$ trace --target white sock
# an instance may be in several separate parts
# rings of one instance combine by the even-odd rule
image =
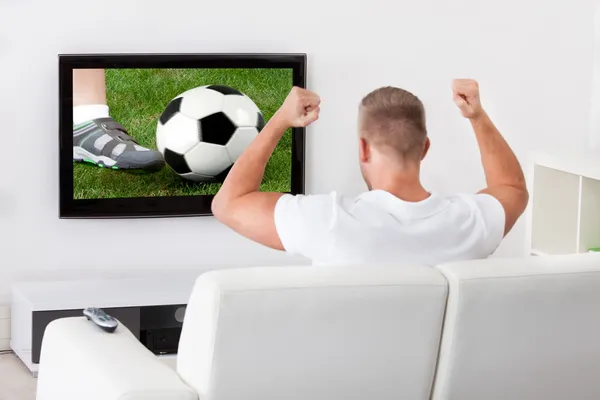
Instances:
[[[73,124],[76,125],[80,124],[84,122],[98,118],[109,117],[109,106],[102,104],[94,104],[92,105],[82,105],[73,107]]]

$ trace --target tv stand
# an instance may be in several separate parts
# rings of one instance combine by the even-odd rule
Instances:
[[[185,274],[163,275],[150,278],[106,279],[90,280],[18,283],[13,285],[11,309],[12,322],[10,347],[27,367],[33,375],[37,377],[43,334],[47,325],[55,319],[74,316],[82,316],[82,310],[90,306],[102,308],[124,325],[150,350],[174,367],[180,332],[187,303],[199,272]]]

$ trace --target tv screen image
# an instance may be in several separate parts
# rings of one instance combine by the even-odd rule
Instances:
[[[210,203],[236,160],[256,137],[281,105],[293,86],[305,87],[305,55],[223,55],[217,54],[157,55],[77,55],[59,56],[60,92],[60,218],[108,218],[211,215]],[[260,190],[298,194],[304,192],[304,129],[294,128],[285,132],[267,165]],[[87,113],[97,109],[106,110],[105,114]]]
[[[232,165],[283,102],[293,85],[292,69],[117,69],[95,70],[106,75],[106,99],[111,118],[122,126],[126,134],[142,147],[153,151],[140,154],[133,149],[131,158],[146,155],[146,163],[135,163],[122,156],[127,146],[110,137],[91,122],[86,121],[73,126],[73,133],[83,132],[81,140],[74,144],[73,177],[75,199],[115,198],[158,196],[215,195]],[[291,192],[291,129],[284,134],[267,166],[261,187],[262,191]],[[74,92],[78,74],[82,70],[74,70]],[[112,144],[107,153],[102,147]]]

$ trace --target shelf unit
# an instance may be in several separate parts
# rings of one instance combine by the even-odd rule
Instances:
[[[585,154],[553,156],[541,153],[531,153],[527,176],[531,202],[528,207],[527,242],[527,254],[539,256],[559,254],[587,253],[589,248],[600,247],[600,153],[595,156]]]

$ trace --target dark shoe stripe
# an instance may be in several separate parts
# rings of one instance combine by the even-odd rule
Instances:
[[[112,152],[115,147],[122,143],[112,138],[111,137],[112,140],[105,144],[101,151],[101,155],[107,157],[112,158]]]

